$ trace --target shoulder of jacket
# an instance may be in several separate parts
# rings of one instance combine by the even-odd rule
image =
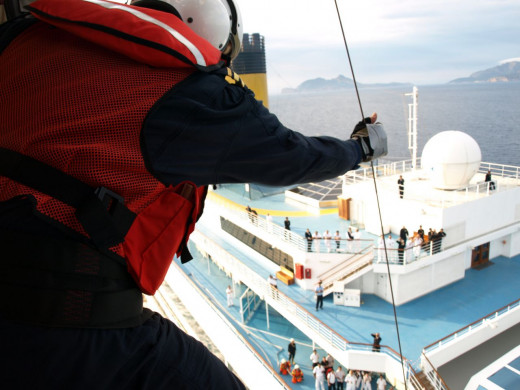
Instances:
[[[232,69],[228,67],[224,67],[212,72],[224,78],[225,81],[229,84],[239,86],[237,87],[247,88],[246,85],[237,73],[232,70]]]

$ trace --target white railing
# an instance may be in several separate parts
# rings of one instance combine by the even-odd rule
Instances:
[[[351,240],[344,238],[336,238],[331,231],[331,239],[323,238],[322,232],[319,232],[320,238],[314,238],[310,243],[301,235],[293,231],[288,230],[283,227],[269,221],[265,218],[254,213],[232,207],[227,206],[225,202],[220,202],[216,197],[211,200],[222,206],[220,215],[243,228],[253,228],[248,231],[259,230],[293,246],[302,251],[317,253],[333,253],[342,254],[349,253],[353,254],[365,251],[369,247],[373,245],[373,240],[361,239]]]
[[[391,247],[387,246],[385,255],[385,248],[380,246],[375,248],[376,258],[376,264],[386,263],[386,254],[388,257],[388,262],[391,264],[404,265],[412,263],[424,257],[428,257],[441,252],[442,250],[442,240],[433,240],[427,243],[412,246],[408,246],[403,250],[395,249],[394,245]]]
[[[336,238],[326,239],[322,237],[318,238],[313,238],[311,242],[306,241],[306,248],[307,252],[318,253],[356,254],[363,253],[369,250],[373,245],[373,240],[365,239],[354,239]]]
[[[307,244],[303,237],[296,233],[286,229],[274,223],[270,222],[265,218],[260,216],[253,212],[249,212],[235,207],[229,207],[227,203],[222,201],[217,197],[213,197],[211,201],[222,206],[221,215],[240,226],[249,226],[267,233],[277,238],[290,244],[303,251],[306,250]]]
[[[405,160],[401,161],[377,165],[374,165],[374,169],[376,177],[385,176],[391,176],[408,172],[413,171],[413,160]],[[372,180],[373,176],[372,167],[368,167],[347,172],[343,177],[343,185],[355,184],[369,180]],[[420,166],[420,157],[417,160],[417,166]]]
[[[294,320],[295,319],[309,330],[316,333],[315,339],[320,339],[326,341],[335,348],[340,351],[372,351],[372,345],[364,343],[353,343],[348,341],[297,303],[283,293],[279,290],[274,288],[262,277],[248,267],[212,240],[196,229],[192,234],[190,238],[202,255],[210,255],[212,260],[220,267],[222,267],[229,271],[233,276],[234,280],[240,280],[248,287],[258,295],[272,305],[286,317],[290,317]],[[388,346],[382,346],[380,351],[401,364],[401,358],[399,354]],[[405,359],[406,377],[408,381],[413,376],[414,371],[410,362]],[[413,386],[414,390],[421,388]]]
[[[438,372],[433,365],[429,360],[423,353],[422,360],[422,371],[425,375],[429,382],[435,390],[450,390]]]
[[[508,313],[512,310],[520,306],[520,299],[517,300],[482,318],[470,324],[435,342],[427,346],[423,349],[423,353],[425,354],[429,353],[442,346],[447,344],[465,334],[471,333],[481,327],[486,325],[490,321],[498,319],[499,317]]]
[[[266,360],[261,357],[255,349],[240,333],[236,328],[216,306],[200,289],[195,282],[188,277],[180,266],[173,262],[171,267],[177,267],[174,271],[176,275],[183,275],[182,280],[196,290],[200,291],[199,297],[205,304],[205,306],[211,309],[213,314],[224,324],[228,330],[234,334],[236,338],[246,350],[249,350],[258,363],[265,369],[263,373],[268,372],[271,376],[271,377],[281,388],[289,390],[290,388],[278,373]],[[166,281],[168,283],[168,275]]]
[[[505,178],[520,179],[520,167],[508,165],[497,164],[485,162],[481,162],[478,172],[484,174],[490,171],[493,177],[494,176]],[[405,160],[401,161],[376,165],[375,164],[374,169],[376,176],[391,176],[413,171],[413,160]],[[345,185],[358,183],[368,180],[372,180],[373,175],[371,166],[353,171],[347,172],[343,177],[343,184]],[[417,160],[417,167],[420,167],[420,157]]]
[[[516,179],[520,179],[520,167],[492,163],[482,162],[479,168],[479,172],[484,174],[490,171],[492,175],[500,177]]]
[[[488,163],[484,162],[480,166],[478,172],[485,175],[489,170],[492,175],[492,182],[487,182],[483,181],[473,184],[461,189],[450,191],[438,191],[427,194],[421,193],[420,199],[423,203],[444,208],[467,202],[505,190],[510,188],[499,179],[520,180],[520,167]],[[376,177],[389,176],[400,174],[406,172],[413,171],[412,160],[407,160],[398,162],[375,166]],[[371,168],[366,168],[347,172],[343,177],[343,186],[364,182],[368,180],[372,180],[373,176]],[[379,183],[381,189],[385,188],[388,192],[397,194],[394,183],[391,186],[383,181]]]

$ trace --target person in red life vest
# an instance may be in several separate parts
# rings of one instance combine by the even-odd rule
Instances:
[[[291,371],[291,364],[290,362],[285,360],[286,359],[282,359],[280,363],[280,373],[283,375],[288,375]]]
[[[303,381],[303,373],[298,364],[297,363],[294,367],[294,368],[291,373],[292,377],[292,383],[299,383]]]
[[[279,186],[330,179],[386,153],[386,135],[374,115],[358,123],[346,140],[329,137],[307,137],[280,124],[229,67],[240,51],[242,32],[241,16],[235,0],[140,0],[130,5],[103,0],[23,0],[23,7],[15,0],[6,0],[7,21],[0,25],[0,119],[0,233],[2,266],[0,310],[1,346],[10,353],[0,366],[3,388],[41,388],[100,389],[138,388],[143,389],[245,389],[240,380],[201,343],[186,335],[170,321],[143,307],[143,293],[153,295],[163,281],[173,258],[183,263],[191,258],[186,244],[202,212],[208,184],[251,183]],[[41,367],[26,376],[26,368]]]

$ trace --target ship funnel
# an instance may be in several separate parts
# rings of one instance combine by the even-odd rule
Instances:
[[[255,94],[256,99],[262,102],[265,107],[268,108],[268,94],[266,72],[266,62],[264,37],[257,33],[251,34],[243,33],[242,47],[240,53],[233,61],[231,65],[232,69],[239,75],[244,82]]]

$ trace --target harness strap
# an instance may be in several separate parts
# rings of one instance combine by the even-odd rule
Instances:
[[[149,317],[149,312],[143,309],[142,293],[126,270],[125,266],[112,261],[97,250],[74,240],[48,236],[43,236],[0,229],[0,246],[2,250],[2,267],[0,267],[0,313],[8,319],[39,325],[49,326],[91,328],[116,328],[137,326]]]
[[[90,237],[97,248],[102,249],[107,249],[124,241],[125,236],[137,215],[125,207],[123,198],[104,187],[94,188],[70,175],[42,162],[17,152],[4,148],[0,148],[0,174],[43,193],[51,196],[75,208],[76,217]]]

